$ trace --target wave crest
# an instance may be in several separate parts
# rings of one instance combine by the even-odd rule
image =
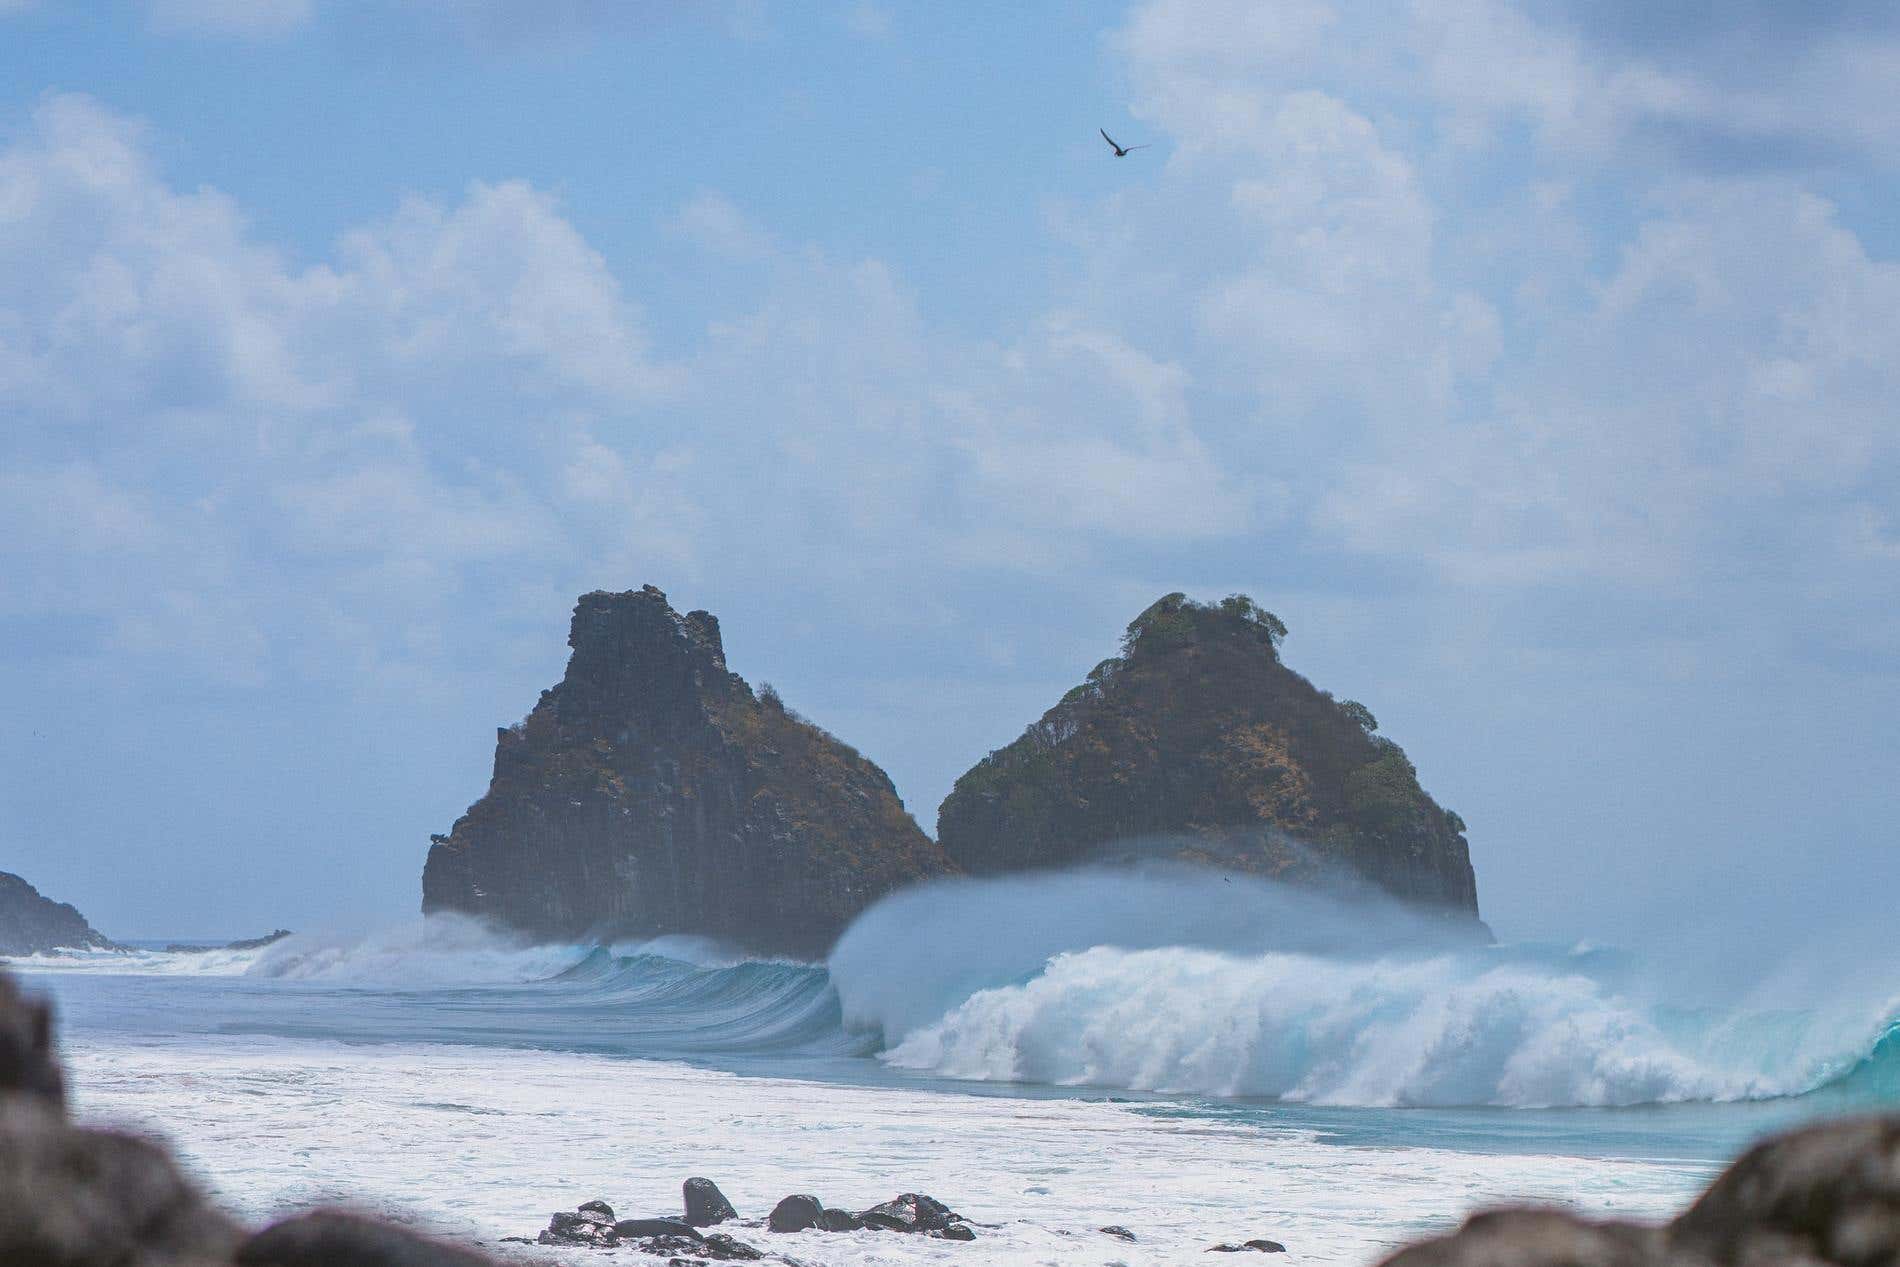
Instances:
[[[1680,1101],[1731,1101],[1800,1095],[1848,1080],[1879,1095],[1885,1064],[1900,1060],[1900,1038],[1891,1038],[1897,1001],[1794,1013],[1673,1004],[1622,984],[1629,967],[1598,952],[1456,945],[1438,925],[1390,921],[1388,910],[1216,875],[1091,874],[976,882],[907,895],[853,927],[833,962],[848,1019],[881,1030],[888,1064],[952,1077],[1287,1100],[1342,1106],[1611,1106]],[[1336,936],[1356,924],[1407,934],[1366,949]]]

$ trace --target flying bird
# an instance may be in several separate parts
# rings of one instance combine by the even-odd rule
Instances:
[[[1135,150],[1149,147],[1148,143],[1125,147],[1120,145],[1102,129],[1098,129],[1106,142],[1110,145],[1114,152],[1115,157],[1123,157]]]

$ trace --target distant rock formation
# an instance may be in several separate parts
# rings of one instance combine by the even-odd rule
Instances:
[[[112,949],[115,944],[96,931],[73,905],[53,901],[40,894],[36,888],[18,875],[0,872],[0,955],[26,955],[73,949]]]
[[[727,668],[717,620],[704,610],[679,615],[656,587],[583,595],[574,611],[567,673],[519,725],[500,730],[490,790],[429,851],[423,878],[423,910],[466,912],[545,938],[705,933],[765,952],[821,956],[855,915],[890,890],[948,869],[942,853],[907,813],[886,773],[847,745],[788,710],[769,687],[756,692]]]
[[[939,811],[938,840],[953,863],[978,875],[1059,866],[1098,857],[1104,845],[1170,837],[1175,854],[1264,875],[1304,881],[1346,871],[1401,899],[1477,918],[1475,882],[1461,820],[1427,796],[1399,746],[1378,735],[1372,713],[1357,702],[1336,700],[1282,664],[1277,649],[1286,627],[1243,595],[1206,605],[1173,593],[1152,605],[1128,626],[1122,655],[1103,662],[1015,742],[991,754],[960,778]]]
[[[219,945],[206,945],[186,943],[171,943],[164,947],[165,952],[186,954],[209,953],[216,951],[241,951],[265,948],[293,935],[291,930],[280,928],[268,934],[256,937],[240,939]]]

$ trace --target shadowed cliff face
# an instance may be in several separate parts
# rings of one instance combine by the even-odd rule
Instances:
[[[1171,837],[1175,854],[1250,872],[1309,882],[1344,871],[1405,900],[1476,917],[1475,882],[1460,821],[1423,793],[1410,762],[1396,745],[1376,735],[1372,713],[1352,701],[1337,701],[1282,664],[1276,651],[1285,626],[1242,596],[1204,606],[1170,594],[1131,623],[1123,655],[1105,662],[1012,744],[991,754],[961,778],[940,809],[938,838],[951,861],[975,874],[1058,866],[1102,856],[1104,846],[1146,838]]]
[[[74,906],[46,898],[24,879],[14,874],[0,872],[0,954],[23,955],[66,949],[110,948],[113,943],[96,931]]]
[[[626,937],[688,932],[721,937],[755,950],[817,957],[863,907],[898,886],[948,870],[942,853],[906,812],[885,772],[837,739],[790,713],[769,693],[761,698],[726,667],[717,620],[707,612],[676,613],[658,588],[584,595],[574,611],[567,673],[520,725],[499,731],[491,788],[430,850],[423,877],[423,911],[454,910],[481,916],[543,938]]]

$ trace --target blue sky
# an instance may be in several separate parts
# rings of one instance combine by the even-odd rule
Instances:
[[[1287,659],[1321,685],[1367,702],[1470,831],[1485,913],[1504,934],[1642,941],[1686,927],[1737,928],[1776,946],[1883,913],[1900,874],[1892,755],[1900,730],[1900,272],[1891,94],[1900,31],[1887,6],[1466,0],[1002,5],[502,3],[498,0],[0,0],[0,735],[0,859],[118,935],[209,935],[399,917],[415,908],[423,851],[486,784],[493,735],[559,676],[573,596],[652,583],[722,617],[732,665],[880,760],[926,828],[955,775],[1015,734],[1114,646],[1121,624],[1161,592],[1252,593],[1290,625]],[[1094,128],[1154,147],[1115,161]]]

